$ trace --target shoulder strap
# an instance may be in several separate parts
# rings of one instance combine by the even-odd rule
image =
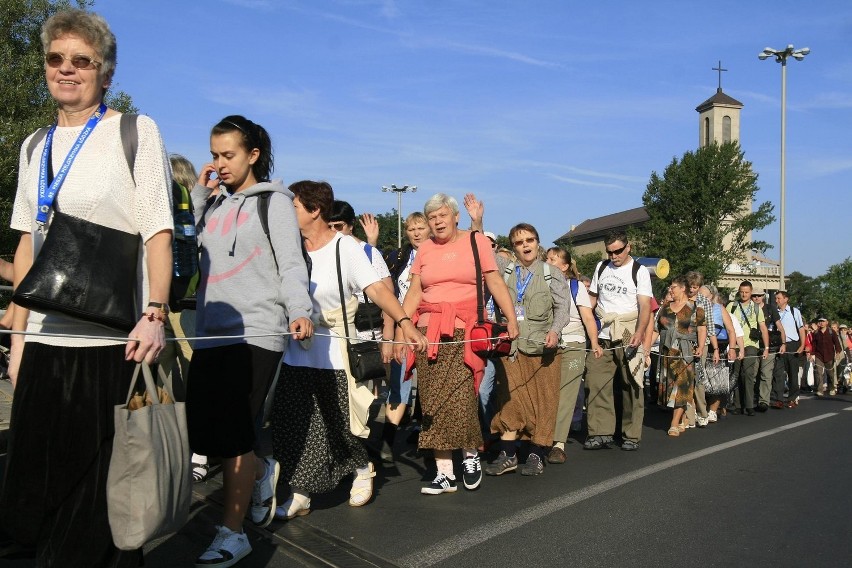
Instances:
[[[134,114],[122,114],[120,120],[120,134],[125,156],[132,178],[135,183],[135,177],[134,173],[135,165],[135,159],[138,147],[138,136],[137,119],[138,115]]]
[[[342,275],[340,255],[340,241],[343,239],[338,239],[336,246],[336,256],[337,276],[339,288],[339,293],[344,324],[345,335],[347,336],[347,345],[349,342],[349,333],[345,302],[342,283]]]
[[[641,265],[637,262],[635,258],[633,258],[632,267],[632,276],[634,284],[638,290],[638,273]]]
[[[577,304],[577,296],[579,288],[579,280],[572,278],[569,280],[569,284],[572,298],[576,307]]]
[[[544,278],[548,285],[549,287],[552,280],[551,268],[550,264],[546,263],[547,262],[542,262],[543,268]]]
[[[27,163],[31,162],[33,154],[37,145],[45,138],[47,134],[51,127],[44,127],[37,130],[33,135],[27,147]]]
[[[477,323],[481,325],[485,322],[484,311],[484,292],[483,290],[484,284],[482,272],[477,243],[475,238],[477,231],[471,231],[470,238],[474,259],[476,274],[477,304]]]
[[[364,249],[367,256],[370,261],[372,262],[372,256],[374,248],[369,243],[365,243],[365,245]]]
[[[514,262],[511,262],[504,268],[503,275],[504,282],[508,285],[511,275],[514,270],[516,265]]]
[[[605,259],[599,264],[597,275],[598,279],[600,279],[602,274],[604,270],[610,263],[609,259]]]

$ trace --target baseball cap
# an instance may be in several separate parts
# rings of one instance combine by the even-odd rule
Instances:
[[[823,316],[819,316],[817,319],[818,323],[820,321],[828,321],[828,319]]]
[[[496,242],[496,236],[493,232],[487,231],[486,231],[482,234],[494,242]]]

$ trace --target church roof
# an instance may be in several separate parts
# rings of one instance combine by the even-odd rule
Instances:
[[[711,97],[696,107],[696,111],[700,113],[714,106],[731,106],[741,108],[745,105],[742,103],[724,93],[721,88],[717,88],[716,93]]]
[[[643,206],[636,208],[591,219],[587,219],[559,238],[554,242],[572,241],[575,245],[581,241],[592,240],[604,236],[611,231],[618,229],[624,229],[630,226],[641,225],[651,219]]]

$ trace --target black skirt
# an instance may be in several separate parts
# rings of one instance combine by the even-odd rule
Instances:
[[[35,547],[38,567],[139,567],[142,557],[141,551],[119,551],[113,544],[107,516],[106,485],[114,431],[114,406],[125,402],[135,364],[124,360],[125,345],[101,347],[60,347],[28,341],[25,346],[14,396],[8,452],[0,504],[0,520],[6,533],[21,544]]]

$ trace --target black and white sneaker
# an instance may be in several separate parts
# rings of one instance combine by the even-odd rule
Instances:
[[[480,486],[482,479],[482,469],[480,461],[480,457],[477,454],[476,456],[468,457],[463,460],[463,481],[464,485],[467,490],[475,490]]]
[[[444,493],[450,493],[458,491],[455,479],[451,479],[443,474],[439,473],[433,481],[428,486],[421,488],[421,494],[430,495],[438,495]]]

